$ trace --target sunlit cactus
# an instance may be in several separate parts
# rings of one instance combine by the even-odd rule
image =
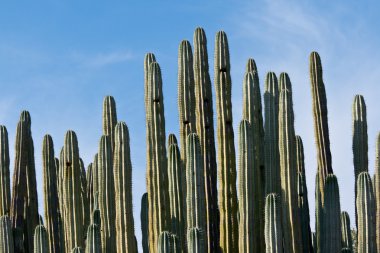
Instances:
[[[83,231],[85,234],[86,229],[90,223],[90,214],[89,203],[87,195],[87,182],[86,177],[87,179],[86,172],[83,160],[80,157],[79,161],[81,174],[80,175],[81,185],[81,189],[80,194],[81,192],[82,212]]]
[[[145,109],[147,109],[148,93],[148,74],[150,65],[152,62],[156,62],[156,59],[154,54],[152,53],[148,53],[145,55],[144,62],[144,83],[145,105]],[[148,129],[146,125],[147,131]]]
[[[94,197],[92,209],[90,209],[91,213],[93,211],[95,204],[96,199],[95,196],[98,195],[99,191],[99,185],[98,172],[99,174],[98,167],[98,154],[97,152],[94,156],[94,159],[92,165],[92,185],[93,183],[92,189],[92,193]]]
[[[148,228],[149,224],[148,223],[148,211],[149,213],[148,206],[148,194],[146,193],[144,193],[141,199],[141,208],[140,219],[141,223],[142,241],[141,240],[142,244],[143,253],[149,253],[149,247]]]
[[[265,242],[266,248],[265,253],[283,253],[283,245],[282,241],[283,239],[281,219],[281,207],[280,198],[277,193],[272,193],[267,195],[265,203]],[[248,252],[247,250],[243,252]]]
[[[84,250],[80,247],[76,247],[72,249],[71,253],[84,253]]]
[[[158,238],[157,251],[159,253],[172,253],[173,251],[173,247],[172,238],[171,234],[167,231],[163,231]]]
[[[315,232],[315,242],[313,247],[314,251],[314,253],[321,253],[322,247],[322,235],[323,211],[321,191],[319,184],[320,180],[319,179],[319,171],[317,168],[317,171],[315,179]]]
[[[236,173],[236,163],[232,114],[231,91],[230,60],[227,37],[224,31],[217,32],[215,43],[215,63],[214,72],[215,76],[214,81],[216,93],[217,121],[218,153],[218,179],[219,181],[218,196],[220,215],[220,247],[222,252],[238,252],[238,225],[237,210]]]
[[[55,251],[50,251],[49,248],[49,243],[48,234],[44,226],[43,225],[39,225],[35,228],[34,239],[34,253],[42,253],[57,252]]]
[[[213,103],[211,82],[209,70],[207,44],[207,40],[205,32],[202,28],[198,27],[194,33],[194,70],[196,113],[196,129],[200,140],[204,163],[206,206],[207,231],[205,231],[207,239],[206,243],[207,247],[207,252],[211,253],[216,251],[219,247],[219,215],[218,206],[217,183],[217,178],[216,155],[214,134]]]
[[[132,166],[130,154],[130,144],[129,131],[125,122],[118,122],[115,129],[115,140],[113,166],[113,172],[115,187],[116,217],[116,238],[117,252],[126,252],[133,253],[135,252],[134,231],[134,227],[132,195]]]
[[[342,247],[344,248],[348,248],[352,250],[352,240],[350,224],[350,218],[347,212],[343,211],[341,214],[341,222],[342,240]]]
[[[94,185],[93,181],[94,177],[93,172],[93,163],[90,163],[87,168],[86,176],[87,186],[87,196],[89,207],[89,211],[90,213],[93,211],[94,203],[94,193],[93,189]]]
[[[14,243],[16,243],[13,238],[13,234],[11,221],[9,217],[10,216],[5,215],[0,217],[0,252],[9,253],[14,253]]]
[[[188,253],[202,253],[207,251],[205,244],[204,238],[204,234],[203,233],[199,228],[193,227],[194,228],[190,228],[187,233],[187,245]]]
[[[111,96],[107,96],[104,98],[103,105],[103,118],[102,116],[103,122],[103,135],[106,135],[110,137],[111,147],[112,151],[113,149],[115,144],[114,140],[114,133],[117,122],[116,104],[114,98]]]
[[[88,253],[101,253],[102,251],[101,245],[100,226],[99,226],[95,224],[91,224],[88,228],[87,233],[86,248],[85,252]]]
[[[8,133],[6,127],[0,124],[0,217],[5,215],[9,215],[10,209],[11,198],[10,187],[10,176],[9,165],[10,163],[9,152]]]
[[[375,226],[376,222],[375,211],[375,201],[373,192],[373,188],[370,176],[367,172],[361,172],[358,177],[357,182],[357,196],[356,200],[357,216],[357,223],[358,237],[357,241],[358,245],[358,253],[372,253],[376,252],[376,230]]]
[[[178,236],[177,235],[172,233],[171,235],[172,245],[172,252],[175,253],[180,253],[182,252],[182,248],[178,239]]]
[[[378,252],[380,249],[380,132],[377,136],[376,143],[376,153],[375,170],[374,183],[373,181],[374,190],[376,201],[376,242]]]

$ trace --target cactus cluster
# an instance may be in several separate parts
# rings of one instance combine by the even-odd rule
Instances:
[[[253,58],[247,60],[243,81],[242,117],[239,124],[238,139],[238,154],[236,159],[233,122],[231,66],[227,34],[222,31],[216,33],[214,59],[214,83],[216,102],[215,132],[212,86],[209,70],[206,33],[202,28],[196,28],[192,46],[188,40],[181,41],[178,52],[178,87],[179,143],[174,133],[166,136],[162,78],[161,69],[154,54],[146,54],[144,62],[144,79],[146,126],[146,192],[141,199],[141,215],[142,249],[144,253],[291,253],[314,253],[345,252],[374,253],[380,251],[380,133],[377,139],[375,173],[373,180],[368,173],[368,144],[366,108],[363,96],[355,96],[353,108],[353,174],[355,178],[356,230],[352,230],[348,213],[341,210],[338,180],[332,169],[327,112],[327,102],[320,56],[315,51],[310,54],[310,77],[318,167],[316,171],[315,204],[315,233],[310,230],[310,214],[303,143],[295,130],[292,85],[288,73],[280,73],[278,81],[275,72],[267,72],[263,97],[264,111],[262,105],[258,68]],[[106,95],[103,102],[102,129],[98,152],[87,168],[80,156],[77,134],[71,130],[67,131],[63,145],[57,158],[52,136],[44,135],[42,147],[42,161],[44,204],[44,220],[38,212],[35,165],[30,113],[22,111],[16,133],[14,174],[11,194],[8,135],[6,127],[0,125],[0,252],[11,253],[103,253],[137,253],[139,247],[136,239],[132,200],[132,167],[129,131],[126,122],[118,121],[115,98]]]

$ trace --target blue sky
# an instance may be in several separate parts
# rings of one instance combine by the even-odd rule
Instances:
[[[352,1],[278,1],[181,1],[144,2],[140,1],[115,1],[107,4],[102,1],[64,1],[54,0],[41,2],[29,1],[0,3],[0,124],[7,125],[10,141],[12,174],[13,166],[15,129],[21,110],[26,109],[31,113],[35,152],[40,209],[43,214],[41,159],[42,136],[47,133],[53,136],[57,155],[63,143],[65,131],[72,128],[78,135],[81,156],[87,166],[97,151],[101,132],[101,113],[103,96],[113,95],[116,100],[119,120],[126,121],[130,129],[133,170],[133,189],[136,235],[140,241],[140,199],[145,189],[145,120],[143,96],[143,61],[146,51],[155,53],[163,73],[166,126],[167,133],[178,133],[177,90],[177,53],[180,40],[187,39],[192,42],[193,30],[200,25],[206,30],[209,48],[209,64],[213,65],[214,36],[219,29],[227,32],[230,47],[233,88],[233,106],[235,131],[241,118],[242,83],[245,64],[249,57],[253,57],[257,62],[262,88],[266,71],[288,72],[292,81],[296,132],[304,139],[307,177],[312,224],[314,228],[314,179],[316,167],[316,153],[314,141],[308,61],[309,53],[314,50],[321,54],[328,101],[330,136],[334,171],[339,179],[342,209],[354,216],[354,178],[352,158],[352,132],[351,107],[355,94],[362,94],[367,102],[370,171],[373,175],[375,155],[375,137],[380,128],[380,119],[377,114],[380,76],[379,52],[380,38],[378,31],[380,20],[378,16],[380,5],[373,1],[362,2]]]

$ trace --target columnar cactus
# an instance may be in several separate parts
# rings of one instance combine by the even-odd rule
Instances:
[[[81,174],[80,173],[81,185],[81,192],[82,210],[82,218],[84,233],[90,222],[90,215],[89,202],[87,196],[87,187],[86,172],[83,160],[80,157],[79,161]]]
[[[94,157],[94,160],[92,164],[92,185],[93,183],[92,189],[92,193],[94,197],[93,207],[92,207],[93,209],[90,209],[90,213],[91,212],[93,211],[95,204],[96,200],[95,196],[97,196],[99,192],[99,185],[98,172],[99,174],[98,167],[98,153],[96,153]]]
[[[343,211],[341,214],[341,222],[342,240],[342,247],[344,248],[348,248],[352,250],[352,241],[350,225],[350,220],[349,216],[347,212]]]
[[[101,253],[102,251],[101,245],[100,226],[99,226],[95,224],[92,224],[88,227],[87,234],[86,248],[85,252],[88,253]]]
[[[202,253],[207,251],[205,244],[204,238],[204,234],[203,233],[199,228],[193,227],[194,228],[190,228],[187,233],[187,239],[188,253]]]
[[[376,252],[376,245],[375,210],[375,201],[374,197],[372,184],[370,176],[367,172],[361,172],[358,177],[357,184],[357,196],[356,200],[358,231],[358,253],[372,253]]]
[[[297,186],[298,194],[298,206],[300,214],[301,220],[301,226],[302,244],[303,252],[308,253],[312,251],[312,246],[310,224],[310,218],[309,209],[308,194],[306,180],[304,158],[304,150],[302,140],[300,136],[296,136],[296,161],[298,176],[298,188]]]
[[[96,193],[95,197],[94,206],[94,210],[92,212],[91,220],[91,224],[93,224],[98,225],[101,229],[101,216],[99,207],[98,198],[99,193]]]
[[[198,27],[194,33],[194,69],[196,112],[196,129],[200,140],[204,163],[206,206],[206,210],[207,230],[205,231],[206,237],[207,252],[211,253],[216,251],[219,247],[219,213],[218,209],[217,180],[216,153],[215,147],[212,92],[211,81],[209,73],[207,42],[205,31],[201,28]]]
[[[164,100],[163,102],[161,70],[158,63],[152,62],[149,67],[148,74],[148,83],[145,96],[146,98],[146,110],[147,132],[147,181],[149,213],[149,238],[150,252],[155,253],[157,249],[157,241],[159,234],[167,229],[168,224],[167,218],[170,217],[169,206],[167,163],[165,140]]]
[[[181,253],[182,247],[181,248],[178,238],[179,237],[175,234],[171,234],[172,244],[172,252],[175,253]]]
[[[157,251],[159,253],[172,253],[173,251],[172,237],[170,233],[167,231],[163,231],[158,238]]]
[[[255,163],[255,153],[253,149],[253,142],[251,125],[247,120],[243,120],[240,122],[239,133],[239,169],[238,173],[239,177],[239,246],[239,252],[254,252],[256,245],[254,239],[257,232],[254,225],[254,209],[255,207],[254,188],[251,183],[255,182],[255,175],[254,171],[258,169]]]
[[[87,197],[89,205],[89,211],[90,213],[93,211],[94,203],[94,198],[93,185],[94,187],[93,178],[94,178],[93,173],[93,163],[90,163],[87,168],[86,178],[87,184]]]
[[[217,117],[218,154],[218,161],[219,195],[218,197],[220,213],[220,245],[221,251],[225,253],[238,251],[238,229],[237,206],[236,179],[236,164],[232,113],[231,94],[231,88],[230,65],[228,43],[226,33],[221,31],[216,34],[215,49],[215,68],[214,72],[215,76],[214,81],[216,93]]]
[[[280,86],[283,89],[280,91],[279,106],[279,140],[280,160],[281,180],[282,196],[281,194],[282,211],[283,215],[282,216],[284,243],[284,251],[298,253],[302,252],[301,234],[300,227],[297,191],[296,151],[296,143],[294,125],[294,119],[290,79],[286,73],[282,73],[280,76]]]
[[[84,253],[84,250],[80,247],[76,247],[72,249],[71,253]]]
[[[323,209],[322,202],[321,189],[319,185],[320,180],[319,179],[319,171],[317,168],[317,171],[315,181],[315,232],[315,242],[313,247],[314,251],[314,253],[321,253],[322,247],[322,237]]]
[[[374,191],[376,199],[376,242],[378,252],[380,249],[380,132],[377,136],[376,145],[376,153],[375,170]]]
[[[342,248],[342,240],[341,225],[340,212],[341,214],[340,205],[340,199],[338,182],[336,176],[333,174],[329,174],[326,179],[324,190],[323,205],[323,218],[321,234],[321,252],[339,252]]]
[[[57,176],[56,163],[54,155],[54,148],[53,141],[50,135],[45,135],[43,140],[42,155],[44,186],[44,208],[45,217],[48,239],[49,252],[55,252],[59,253],[61,249],[60,244],[61,239],[60,236],[60,231],[59,204],[57,186]]]
[[[113,165],[113,171],[115,187],[116,215],[116,236],[117,252],[128,252],[135,253],[133,207],[132,198],[132,167],[130,155],[130,144],[129,131],[125,122],[118,122],[115,129],[115,141]]]
[[[43,225],[39,225],[35,228],[34,239],[34,253],[42,253],[57,252],[55,251],[50,251],[49,248],[49,243],[48,234],[44,226]]]
[[[115,144],[114,139],[114,133],[117,122],[116,104],[114,98],[111,96],[107,96],[104,98],[103,105],[103,118],[102,116],[103,122],[103,135],[106,135],[110,137],[111,147],[113,151],[113,149]]]
[[[313,104],[314,128],[317,149],[318,167],[319,171],[320,169],[319,181],[321,192],[323,198],[324,183],[328,174],[333,173],[331,161],[331,156],[329,135],[328,122],[328,115],[326,93],[323,78],[322,68],[320,56],[317,52],[312,52],[310,56],[310,74],[312,94]]]
[[[143,253],[149,253],[149,247],[148,228],[149,227],[148,220],[148,212],[149,214],[148,205],[148,194],[146,193],[144,193],[141,200],[141,209],[140,218],[141,222],[142,240],[142,245]]]
[[[98,167],[99,193],[98,198],[102,224],[101,226],[102,252],[116,252],[116,240],[115,236],[116,232],[115,227],[115,201],[114,174],[112,166],[112,148],[111,139],[108,135],[103,135],[100,140],[99,148]]]
[[[9,215],[10,209],[11,196],[10,191],[10,176],[9,165],[10,163],[9,152],[8,133],[6,127],[0,124],[0,217],[5,215]]]
[[[14,244],[16,241],[14,243],[13,237],[12,225],[9,216],[5,215],[0,217],[0,252],[9,253],[13,253],[14,251]]]
[[[277,79],[275,73],[269,72],[266,77],[264,97],[265,113],[265,180],[265,194],[274,193],[281,194],[280,173],[280,168],[278,140],[278,123],[279,101],[279,92]]]
[[[21,114],[16,133],[15,164],[13,177],[11,211],[12,220],[14,229],[20,229],[22,232],[24,240],[24,245],[25,253],[29,253],[33,252],[33,236],[35,227],[39,224],[38,203],[34,156],[34,150],[33,141],[31,133],[31,118],[29,112],[23,111]]]
[[[352,253],[352,250],[349,248],[342,248],[341,253]]]
[[[145,55],[144,62],[144,83],[145,105],[145,109],[147,109],[147,101],[149,100],[148,97],[148,79],[149,73],[148,75],[150,64],[157,61],[154,54],[152,53],[148,53]],[[146,125],[147,131],[148,129],[148,125]]]
[[[265,205],[265,237],[266,253],[283,253],[283,246],[282,242],[283,238],[282,230],[281,217],[281,207],[280,198],[277,193],[272,193],[267,195]],[[243,251],[246,252],[248,251]]]
[[[186,210],[184,205],[183,205],[186,194],[182,190],[184,185],[186,185],[184,178],[185,171],[182,166],[181,161],[181,157],[180,153],[175,136],[172,134],[169,135],[168,148],[168,175],[169,179],[168,183],[169,187],[170,212],[171,228],[172,233],[176,234],[178,240],[179,246],[183,247],[185,242],[185,227],[186,223],[185,216]]]

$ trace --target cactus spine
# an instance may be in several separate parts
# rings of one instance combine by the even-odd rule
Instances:
[[[23,111],[21,114],[16,133],[15,164],[13,178],[12,200],[11,207],[11,215],[13,222],[13,227],[20,230],[24,239],[24,246],[25,253],[29,253],[33,252],[33,240],[34,228],[39,224],[38,204],[34,156],[34,150],[33,141],[31,133],[31,118],[29,112]]]
[[[59,215],[59,207],[57,187],[57,179],[56,162],[54,156],[54,148],[53,141],[50,135],[45,135],[43,141],[42,154],[43,167],[44,189],[44,197],[45,217],[48,239],[49,252],[61,252],[60,241],[60,230],[59,226],[60,220]]]
[[[252,137],[252,131],[250,123],[246,120],[242,120],[240,123],[239,132],[239,216],[239,252],[254,252],[255,245],[254,241],[256,232],[254,225],[254,189],[251,184],[255,181],[255,169],[257,169],[255,162],[255,154],[253,148],[254,139]]]
[[[10,175],[9,166],[10,162],[9,153],[8,132],[5,126],[0,125],[0,217],[5,215],[9,215],[11,198],[10,187]]]
[[[215,49],[215,69],[214,71],[215,77],[214,81],[216,93],[217,115],[218,156],[218,162],[219,194],[218,198],[220,211],[220,248],[223,253],[234,252],[238,252],[238,230],[237,207],[236,178],[236,168],[234,140],[232,117],[231,89],[230,65],[228,43],[226,34],[222,31],[216,34]]]
[[[358,253],[372,253],[376,252],[376,241],[375,216],[375,201],[374,197],[372,184],[370,176],[367,172],[361,172],[358,177],[357,184],[357,193],[356,204],[357,212],[358,244]]]
[[[374,191],[376,199],[376,240],[377,250],[380,250],[380,132],[377,136],[376,145],[376,153],[375,170]]]
[[[116,208],[116,234],[117,252],[128,252],[133,253],[135,252],[134,231],[134,226],[132,196],[132,167],[130,155],[130,144],[129,131],[127,125],[123,122],[118,122],[115,129],[114,164],[113,169],[114,173]]]
[[[34,253],[47,253],[51,252],[49,249],[49,245],[48,234],[44,226],[43,225],[39,225],[35,228],[34,239]]]
[[[279,106],[279,142],[280,158],[281,180],[282,196],[281,194],[282,211],[283,213],[282,218],[284,242],[284,251],[298,253],[302,252],[301,236],[298,205],[297,190],[296,152],[296,143],[294,127],[294,119],[290,79],[286,73],[282,73],[280,76],[280,86],[283,89],[280,91]]]
[[[149,227],[148,220],[148,212],[149,214],[148,205],[148,194],[146,193],[144,193],[141,200],[141,212],[140,217],[141,221],[142,239],[142,245],[143,253],[149,253],[149,244],[148,231]]]
[[[102,252],[101,245],[100,226],[99,226],[95,224],[92,224],[88,227],[87,234],[86,248],[85,252],[88,253],[100,253]]]
[[[280,173],[280,168],[278,138],[279,133],[278,130],[279,97],[278,82],[275,73],[269,72],[266,77],[265,86],[264,98],[265,110],[265,189],[265,194],[274,193],[281,194]]]
[[[14,244],[12,226],[9,216],[5,215],[0,217],[0,252],[9,253],[14,253]]]
[[[342,247],[345,248],[349,248],[351,251],[352,249],[352,239],[350,225],[350,220],[349,216],[347,212],[343,211],[341,214],[341,224],[342,230],[341,228],[342,234]]]
[[[279,195],[276,193],[272,193],[267,195],[265,205],[265,237],[266,253],[283,253],[283,247],[282,242],[283,238],[281,222],[281,205]]]
[[[115,143],[115,136],[114,138],[115,133],[114,133],[117,122],[116,104],[114,98],[111,96],[107,96],[104,98],[103,105],[103,135],[106,135],[110,137],[111,147],[112,151],[113,150]]]
[[[207,45],[207,40],[205,32],[203,29],[198,27],[194,33],[194,69],[195,89],[196,111],[196,129],[200,140],[203,158],[205,181],[207,231],[205,231],[207,240],[207,252],[211,253],[217,251],[219,247],[219,214],[218,207],[217,184],[217,178],[216,155],[214,134],[213,107],[211,81],[209,71]]]
[[[191,228],[190,228],[187,233],[187,237],[188,253],[202,253],[207,251],[204,240],[204,237],[201,230],[195,227]]]

